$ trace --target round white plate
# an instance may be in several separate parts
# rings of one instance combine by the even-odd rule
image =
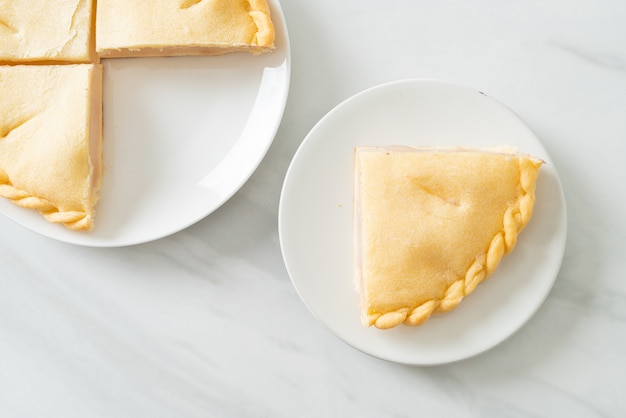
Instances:
[[[309,133],[294,156],[284,183],[279,210],[279,231],[282,253],[289,274],[300,296],[310,311],[336,335],[355,348],[378,358],[413,365],[436,365],[461,360],[485,351],[512,335],[535,313],[551,289],[560,268],[566,240],[566,208],[559,177],[550,157],[539,141],[519,117],[495,100],[476,90],[436,81],[404,80],[371,88],[347,100],[328,113]],[[520,236],[516,249],[504,259],[492,277],[481,285],[452,312],[435,315],[421,327],[400,326],[389,330],[363,327],[360,322],[359,298],[355,290],[353,258],[353,150],[356,145],[396,145],[400,144],[442,146],[511,146],[546,160],[538,179],[535,211],[532,219]]]
[[[97,206],[96,225],[92,232],[84,233],[70,231],[61,226],[47,223],[37,212],[21,209],[3,198],[0,202],[0,211],[29,229],[58,240],[79,245],[99,247],[123,246],[142,243],[168,236],[197,222],[217,209],[241,188],[256,169],[272,143],[284,112],[290,81],[290,48],[284,17],[278,0],[269,0],[276,36],[276,48],[273,52],[256,56],[248,53],[236,53],[225,56],[104,60],[104,152],[105,170],[100,200]]]

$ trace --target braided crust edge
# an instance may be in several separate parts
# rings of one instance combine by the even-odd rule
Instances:
[[[92,216],[82,211],[62,211],[57,207],[47,200],[33,195],[12,185],[7,174],[0,170],[0,196],[8,199],[18,206],[28,209],[33,209],[39,211],[45,218],[49,222],[62,224],[72,230],[89,230],[93,228]]]
[[[380,329],[387,329],[392,328],[403,323],[410,326],[418,326],[427,321],[433,313],[450,311],[457,307],[464,297],[473,292],[477,286],[493,273],[504,255],[510,253],[516,245],[519,232],[525,227],[532,215],[535,199],[536,179],[539,171],[535,169],[543,163],[526,160],[520,163],[521,172],[520,181],[520,193],[516,201],[505,212],[503,222],[503,229],[494,236],[486,252],[478,256],[468,269],[464,277],[460,278],[451,284],[445,291],[441,299],[435,299],[429,300],[412,309],[407,307],[384,313],[367,313],[368,324]]]
[[[257,31],[250,43],[253,45],[261,47],[265,49],[272,49],[274,46],[275,34],[273,24],[271,20],[269,6],[265,0],[250,0],[248,1],[250,9],[249,14],[257,27]]]

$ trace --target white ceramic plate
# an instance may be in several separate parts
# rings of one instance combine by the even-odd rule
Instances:
[[[104,61],[104,148],[105,170],[100,201],[97,207],[96,228],[90,233],[72,232],[59,225],[51,225],[35,212],[22,209],[0,198],[0,211],[27,228],[57,240],[86,246],[109,247],[139,244],[167,236],[188,227],[213,212],[232,196],[251,176],[270,147],[282,118],[287,98],[290,78],[290,47],[284,17],[278,0],[269,0],[276,33],[276,51],[256,56],[244,53],[213,57],[190,57],[147,59],[114,59]]]
[[[535,313],[551,289],[560,268],[566,240],[566,208],[558,174],[546,150],[521,119],[497,101],[476,90],[436,81],[406,80],[371,88],[349,99],[331,111],[312,129],[293,158],[284,183],[279,210],[279,232],[284,261],[292,281],[305,304],[334,334],[357,349],[376,357],[405,364],[430,365],[447,363],[467,358],[491,348],[513,334]],[[535,211],[532,219],[520,236],[516,249],[504,259],[492,277],[481,285],[452,312],[435,315],[421,327],[400,326],[390,330],[363,327],[360,322],[359,299],[354,287],[353,246],[353,148],[358,145],[391,145],[395,144],[446,146],[488,146],[509,145],[546,160],[538,179]]]

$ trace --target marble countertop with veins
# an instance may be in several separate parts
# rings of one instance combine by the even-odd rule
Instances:
[[[90,248],[57,242],[26,229],[7,218],[0,216],[0,416],[5,417],[400,417],[423,416],[485,417],[626,417],[626,360],[626,111],[626,3],[617,0],[504,2],[488,0],[426,2],[421,0],[376,1],[282,0],[292,51],[291,88],[284,117],[269,152],[249,181],[217,211],[184,231],[153,242],[122,248]],[[357,351],[334,336],[305,307],[291,283],[281,255],[277,224],[279,197],[289,163],[306,134],[329,110],[355,93],[378,84],[405,78],[432,78],[470,86],[497,98],[521,116],[541,140],[558,169],[567,203],[568,231],[564,260],[553,289],[537,313],[513,336],[484,354],[456,363],[431,367],[414,367],[384,361]]]

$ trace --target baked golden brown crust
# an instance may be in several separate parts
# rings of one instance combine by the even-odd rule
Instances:
[[[23,207],[39,210],[49,222],[60,223],[73,230],[89,230],[93,228],[94,211],[102,176],[102,70],[99,64],[76,64],[98,62],[100,57],[96,53],[96,30],[98,51],[103,57],[199,55],[216,55],[234,51],[265,52],[274,48],[274,28],[266,0],[85,0],[0,0],[0,195]]]
[[[88,230],[93,229],[96,204],[102,175],[102,125],[101,66],[97,64],[78,64],[74,65],[32,65],[0,66],[0,129],[0,196],[7,198],[22,207],[38,210],[49,222],[60,223],[73,230]]]
[[[93,0],[0,0],[0,64],[13,63],[45,63],[58,62],[87,63],[96,59],[93,43],[92,29],[93,5]]]
[[[101,57],[133,57],[195,55],[217,55],[237,51],[247,51],[259,54],[273,49],[275,35],[267,0],[100,0],[97,2],[96,33],[96,50]]]
[[[397,147],[384,148],[362,147],[355,150],[355,233],[357,283],[362,300],[362,320],[365,325],[386,329],[402,324],[421,325],[434,313],[452,310],[484,280],[492,274],[503,256],[515,247],[518,234],[531,218],[535,199],[535,184],[542,161],[533,157],[503,151],[451,148],[442,149]]]

